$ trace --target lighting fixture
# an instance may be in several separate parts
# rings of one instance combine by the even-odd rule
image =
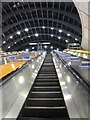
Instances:
[[[10,46],[7,47],[10,48]]]
[[[62,32],[62,30],[59,30],[59,32]]]
[[[53,46],[51,46],[51,49],[53,49]]]
[[[68,42],[68,40],[64,40],[67,42]]]
[[[53,37],[53,34],[51,34],[51,37]]]
[[[29,49],[24,50],[27,52],[29,52]]]
[[[61,39],[61,37],[58,37],[58,39]]]
[[[16,33],[19,35],[22,33],[19,31]]]
[[[28,32],[28,28],[25,28],[25,31]]]
[[[17,43],[16,41],[15,44]]]
[[[10,36],[10,39],[14,38],[12,37],[14,36]]]
[[[68,36],[70,36],[69,32],[67,35]]]
[[[59,48],[57,48],[57,51],[59,51]]]
[[[53,28],[52,26],[51,30],[55,29]]]
[[[75,42],[74,45],[77,45]]]
[[[28,36],[29,38],[31,37],[29,36]]]
[[[45,26],[41,27],[44,29],[45,29]]]
[[[29,43],[29,45],[37,45],[37,43]]]
[[[75,38],[76,41],[79,39]]]
[[[46,42],[41,44],[46,44],[44,45],[48,44],[52,44],[50,42]]]
[[[7,43],[5,42],[7,41],[3,41],[3,44]]]
[[[37,32],[35,35],[37,38],[39,36]]]
[[[45,44],[44,48],[46,49],[47,47]]]
[[[31,48],[34,49],[34,47]]]

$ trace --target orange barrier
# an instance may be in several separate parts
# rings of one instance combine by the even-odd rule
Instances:
[[[5,64],[1,65],[0,68],[0,79],[4,77],[15,70],[20,67],[27,62],[24,61],[22,62],[12,62]]]
[[[31,60],[32,59],[36,57],[37,56],[32,56],[30,55]]]

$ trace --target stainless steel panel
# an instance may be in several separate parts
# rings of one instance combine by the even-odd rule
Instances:
[[[38,58],[34,60],[26,67],[20,72],[11,79],[10,82],[1,88],[0,89],[0,104],[2,101],[2,106],[0,106],[1,109],[2,107],[2,110],[0,110],[1,111],[0,114],[2,111],[2,116],[0,116],[2,118],[17,118],[18,114],[19,114],[20,110],[21,109],[24,102],[32,85],[39,70],[42,64],[45,57],[45,54],[42,55],[38,57]]]
[[[57,72],[59,80],[62,90],[64,97],[67,107],[70,117],[71,118],[88,118],[90,112],[88,108],[90,108],[90,100],[88,98],[89,94],[87,90],[83,87],[82,86],[73,75],[72,73],[68,71],[68,70],[56,56],[55,57],[55,54],[53,58],[54,62]]]

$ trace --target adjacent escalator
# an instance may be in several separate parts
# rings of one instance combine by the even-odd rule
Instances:
[[[43,64],[41,68],[33,85],[23,106],[23,107],[18,117],[18,120],[20,120],[25,119],[25,120],[29,118],[29,120],[39,120],[52,119],[56,119],[54,120],[60,119],[69,120],[69,118],[66,106],[64,100],[63,96],[59,82],[55,68],[53,62],[51,54],[47,54]]]

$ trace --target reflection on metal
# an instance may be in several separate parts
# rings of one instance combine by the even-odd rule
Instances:
[[[37,46],[37,51],[42,51],[42,43],[38,43]]]

